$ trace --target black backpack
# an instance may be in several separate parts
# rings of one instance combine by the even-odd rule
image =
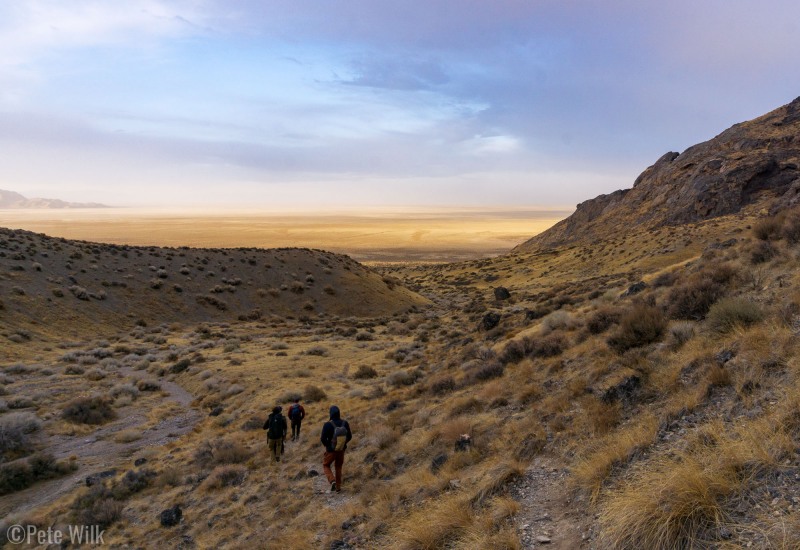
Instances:
[[[298,419],[299,419],[300,415],[300,405],[298,404],[294,404],[290,406],[288,413],[288,417],[293,420]]]
[[[272,414],[269,421],[268,434],[269,439],[279,439],[283,438],[284,434],[283,426],[284,426],[283,420],[283,416],[279,414]]]

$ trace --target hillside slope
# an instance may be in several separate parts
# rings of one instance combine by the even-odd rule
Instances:
[[[389,315],[425,304],[426,300],[343,255],[307,249],[204,249],[119,246],[53,238],[24,231],[0,229],[0,290],[4,308],[3,323],[9,326],[46,330],[93,331],[105,326],[128,327],[135,322],[146,323],[243,319],[261,319],[329,315],[368,317]]]
[[[770,200],[772,211],[792,206],[800,201],[800,104],[800,97],[792,102],[754,120],[737,124],[710,140],[691,147],[682,153],[672,152],[666,153],[636,179],[632,189],[620,190],[580,203],[575,213],[549,230],[536,236],[517,247],[514,251],[530,251],[582,241],[586,242],[618,236],[632,230],[689,223],[739,212],[743,207],[761,200]]]

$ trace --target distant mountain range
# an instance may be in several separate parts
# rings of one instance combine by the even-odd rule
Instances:
[[[73,203],[57,199],[35,198],[30,199],[16,192],[0,189],[0,209],[65,209],[88,208],[108,208],[107,205],[96,203]]]

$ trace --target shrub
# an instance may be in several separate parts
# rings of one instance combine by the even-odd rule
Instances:
[[[623,312],[619,309],[606,306],[598,309],[590,316],[586,323],[587,330],[592,334],[601,334],[613,325],[619,323]]]
[[[61,476],[73,470],[73,465],[68,462],[57,462],[51,454],[36,454],[26,459],[22,459],[0,465],[0,496],[27,488],[37,481]]]
[[[219,489],[232,486],[238,486],[242,484],[246,478],[247,470],[244,466],[236,465],[234,466],[218,466],[213,470],[204,483],[204,487],[208,489]]]
[[[317,386],[309,385],[304,388],[303,398],[305,401],[309,402],[321,401],[327,397],[326,393],[322,389]]]
[[[800,210],[795,210],[787,214],[782,230],[782,235],[787,241],[791,245],[797,244],[800,240]]]
[[[724,296],[727,284],[735,277],[736,271],[732,266],[724,264],[707,268],[697,273],[687,282],[679,286],[672,288],[668,297],[670,316],[677,319],[700,320],[704,318],[712,304]]]
[[[753,234],[759,239],[764,241],[777,239],[780,237],[783,223],[783,218],[779,217],[772,217],[763,219],[757,222],[753,227]]]
[[[298,392],[294,391],[290,391],[283,394],[278,398],[277,403],[293,403],[294,401],[302,399],[303,396]]]
[[[397,370],[388,375],[385,381],[390,385],[397,387],[402,386],[413,385],[416,381],[416,377],[407,371],[403,370]]]
[[[150,379],[142,379],[137,382],[137,387],[139,391],[157,391],[161,389],[160,385],[157,381]]]
[[[29,451],[30,445],[28,435],[40,429],[41,427],[41,422],[35,414],[28,412],[15,412],[4,415],[0,418],[0,454],[5,454],[10,452],[17,453],[24,453]]]
[[[354,373],[353,378],[356,379],[369,379],[376,378],[378,375],[377,371],[372,367],[367,365],[360,365],[356,372]]]
[[[191,361],[185,358],[172,365],[169,370],[171,374],[176,374],[180,373],[184,371],[191,365]]]
[[[452,376],[446,376],[433,381],[430,385],[429,390],[432,394],[437,395],[442,395],[450,393],[455,390],[456,386],[455,381]]]
[[[767,262],[776,256],[778,252],[774,245],[773,245],[768,241],[759,241],[753,248],[751,252],[750,259],[751,264],[757,265],[758,264]]]
[[[715,332],[724,333],[729,331],[738,325],[747,326],[755,323],[763,319],[763,313],[759,307],[754,303],[746,299],[740,298],[725,298],[714,304],[710,309],[707,318],[709,328]]]
[[[323,346],[317,345],[319,346],[314,346],[305,351],[305,355],[320,356],[327,356],[329,353],[328,349]]]
[[[157,474],[153,471],[148,469],[144,469],[136,471],[129,470],[118,483],[115,483],[111,491],[113,497],[118,500],[122,500],[148,487]]]
[[[622,316],[618,330],[606,340],[610,347],[620,354],[630,349],[643,346],[660,340],[666,328],[667,323],[661,310],[653,306],[638,304]]]
[[[545,337],[532,341],[530,348],[530,354],[535,357],[544,358],[552,357],[560,354],[568,347],[568,343],[562,334],[551,334]]]
[[[199,446],[194,455],[194,459],[202,466],[213,466],[227,464],[238,464],[246,461],[252,456],[252,452],[237,442],[229,440],[219,439],[212,443],[207,442]]]
[[[695,332],[694,324],[687,321],[685,322],[680,322],[676,323],[670,327],[669,332],[677,346],[681,346],[693,337]]]
[[[469,372],[469,378],[473,381],[484,381],[500,377],[504,374],[504,365],[498,361],[494,360],[493,361],[481,362]]]
[[[111,406],[110,400],[104,397],[97,396],[74,399],[63,408],[61,417],[66,420],[75,423],[79,423],[93,425],[102,424],[116,417],[116,414]]]
[[[109,489],[102,485],[94,485],[90,490],[76,498],[73,502],[71,507],[73,511],[73,518],[76,523],[87,525],[96,525],[101,528],[105,528],[111,525],[121,517],[123,507],[122,503],[116,501]]]

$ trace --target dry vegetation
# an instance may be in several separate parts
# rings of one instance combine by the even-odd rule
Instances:
[[[41,469],[34,458],[54,441],[102,433],[116,471],[23,512],[9,513],[5,521],[46,526],[75,520],[107,526],[106,541],[130,548],[157,540],[173,546],[324,548],[523,548],[537,544],[520,511],[531,462],[543,456],[569,473],[555,490],[571,502],[551,502],[552,517],[571,513],[573,533],[552,531],[553,545],[604,548],[797,548],[800,543],[800,268],[800,213],[768,217],[754,209],[699,224],[641,231],[606,242],[455,264],[392,266],[375,275],[339,257],[309,252],[274,252],[271,269],[256,252],[115,248],[48,240],[28,233],[4,232],[0,244],[3,356],[1,380],[0,447],[3,468],[24,461],[43,478],[64,475],[70,460],[57,455]],[[329,405],[336,403],[355,434],[346,459],[343,492],[330,494],[321,473],[318,433]],[[286,405],[300,396],[308,412],[300,442],[287,442],[284,461],[272,464],[261,425],[274,404]],[[185,410],[168,396],[172,383],[192,394],[191,408],[202,411],[195,426],[150,446],[140,444],[150,431]],[[361,301],[395,296],[390,309],[367,316]],[[183,515],[177,526],[162,527],[159,514],[179,504]],[[100,336],[89,336],[105,318],[112,321]],[[45,481],[14,492],[31,496]],[[274,270],[284,278],[257,279]],[[142,422],[125,424],[136,413]],[[64,309],[48,309],[69,299]]]

